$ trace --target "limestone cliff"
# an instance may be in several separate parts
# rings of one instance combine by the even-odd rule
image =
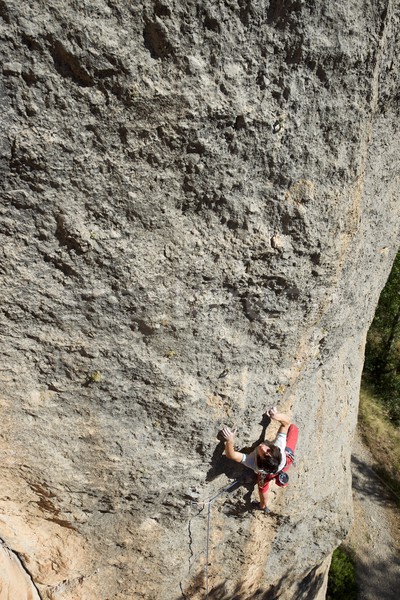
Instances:
[[[259,438],[261,413],[273,403],[292,413],[300,429],[297,463],[287,490],[272,493],[270,518],[248,512],[252,481],[242,481],[213,502],[210,517],[208,581],[210,599],[316,598],[324,580],[319,568],[347,532],[351,519],[350,445],[355,424],[365,336],[399,241],[399,3],[389,0],[314,2],[310,0],[82,0],[0,1],[2,130],[0,151],[1,189],[1,460],[0,533],[10,570],[21,566],[21,599],[39,596],[44,600],[204,599],[208,500],[244,472],[224,460],[216,434],[222,422],[238,427],[237,444],[243,448]]]

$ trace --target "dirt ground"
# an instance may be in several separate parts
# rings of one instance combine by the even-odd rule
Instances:
[[[363,443],[358,433],[353,444],[352,466],[354,509],[354,523],[345,544],[355,552],[357,575],[359,586],[359,600],[398,600],[400,585],[400,515],[392,494],[373,470],[374,461],[368,449]]]

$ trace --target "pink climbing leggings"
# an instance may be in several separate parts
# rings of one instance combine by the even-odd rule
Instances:
[[[294,454],[296,447],[298,439],[298,428],[295,424],[289,425],[287,436],[286,447],[291,449]],[[264,484],[261,488],[260,483],[260,477],[261,476],[257,475],[258,485],[260,492],[265,492],[268,490],[271,480],[276,479],[276,474],[272,474],[269,476],[267,476],[267,482],[264,478]],[[287,459],[285,467],[284,466],[283,471],[287,471],[294,460],[287,455]]]

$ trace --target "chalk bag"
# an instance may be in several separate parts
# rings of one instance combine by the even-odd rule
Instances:
[[[281,487],[286,487],[288,484],[289,480],[289,476],[284,472],[280,472],[277,478],[277,484]]]

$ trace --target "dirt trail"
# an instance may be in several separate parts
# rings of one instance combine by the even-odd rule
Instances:
[[[393,495],[388,491],[383,483],[373,471],[374,460],[358,434],[354,438],[352,462],[354,513],[354,523],[346,542],[356,553],[357,576],[360,589],[359,600],[398,600],[400,585],[400,513],[393,500]]]

